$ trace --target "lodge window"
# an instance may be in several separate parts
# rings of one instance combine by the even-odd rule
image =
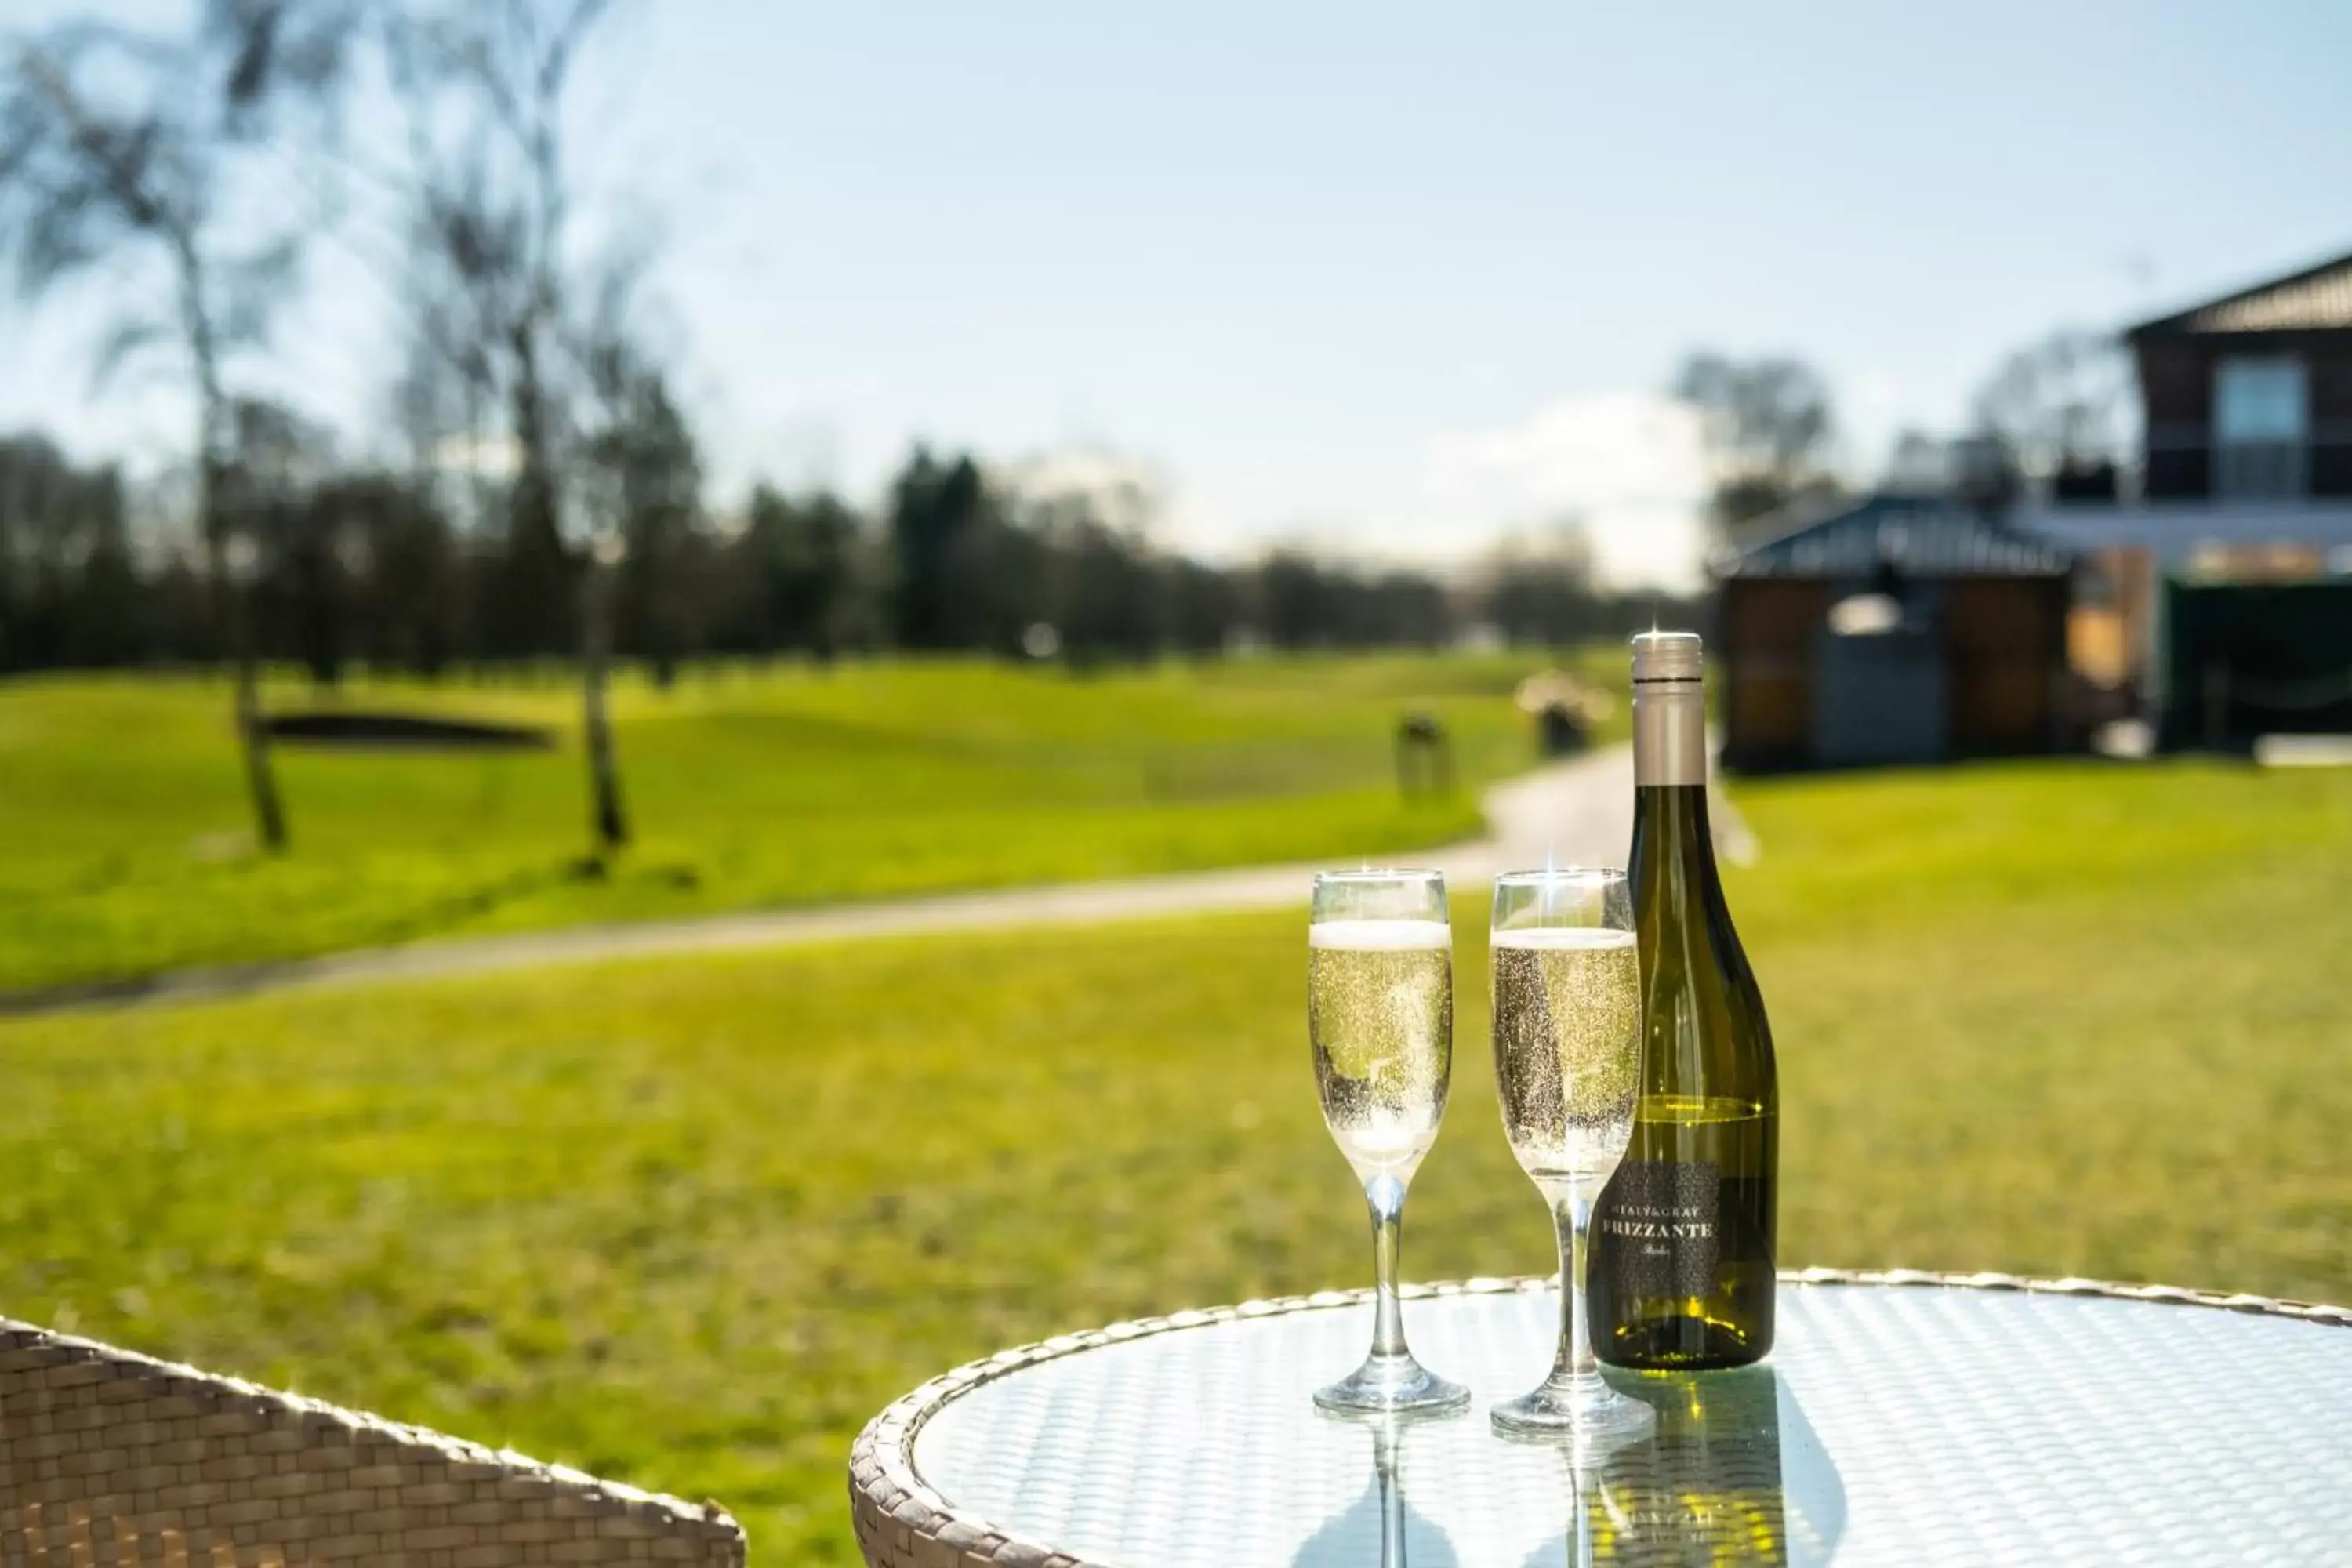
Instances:
[[[2308,489],[2308,402],[2305,366],[2297,359],[2235,357],[2222,359],[2215,367],[2213,492],[2221,499],[2283,499],[2302,497]]]

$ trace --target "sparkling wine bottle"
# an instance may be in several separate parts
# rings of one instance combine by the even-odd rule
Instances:
[[[1613,1365],[1654,1370],[1720,1367],[1758,1362],[1771,1347],[1774,1320],[1778,1107],[1775,1056],[1761,998],[1727,908],[1713,854],[1708,818],[1702,647],[1695,633],[1653,632],[1634,637],[1633,660],[1636,808],[1630,866],[1643,998],[1642,1076],[1631,1144],[1596,1208],[1590,1305],[1596,1353]]]

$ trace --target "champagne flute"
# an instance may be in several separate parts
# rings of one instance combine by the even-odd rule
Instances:
[[[1656,1415],[1648,1405],[1616,1393],[1601,1378],[1591,1342],[1585,1287],[1589,1233],[1593,1206],[1630,1142],[1639,1088],[1641,1005],[1639,964],[1627,878],[1617,869],[1568,868],[1506,875],[1496,879],[1492,919],[1493,1036],[1502,1114],[1512,1152],[1553,1209],[1560,1258],[1562,1321],[1555,1363],[1546,1382],[1528,1394],[1492,1408],[1493,1425],[1507,1433],[1566,1432],[1587,1437],[1630,1436],[1653,1427]]]
[[[1375,1244],[1376,1293],[1373,1343],[1362,1365],[1346,1378],[1316,1393],[1316,1404],[1330,1411],[1451,1411],[1467,1406],[1469,1391],[1422,1368],[1406,1345],[1397,1278],[1401,1217],[1408,1184],[1436,1137],[1450,1084],[1452,1034],[1451,931],[1443,878],[1438,872],[1382,870],[1321,874],[1315,879],[1309,931],[1309,1034],[1324,1117],[1332,1136],[1364,1187]]]

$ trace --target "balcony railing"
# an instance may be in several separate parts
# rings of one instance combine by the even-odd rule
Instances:
[[[2310,452],[2306,443],[2275,441],[2219,444],[2212,450],[2211,491],[2218,500],[2297,500],[2310,494]]]
[[[2205,426],[2151,426],[2146,443],[2145,492],[2149,499],[2208,499],[2224,500],[2295,500],[2316,497],[2352,498],[2352,420],[2317,421],[2306,440],[2214,442]]]

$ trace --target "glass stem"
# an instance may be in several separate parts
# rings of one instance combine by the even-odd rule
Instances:
[[[1587,1289],[1590,1224],[1593,1205],[1590,1197],[1573,1187],[1554,1205],[1561,1278],[1561,1327],[1559,1351],[1550,1381],[1555,1384],[1586,1382],[1598,1376],[1598,1365],[1591,1340]]]
[[[1372,1356],[1382,1359],[1409,1357],[1409,1353],[1402,1327],[1398,1279],[1402,1215],[1406,1184],[1393,1174],[1381,1173],[1368,1181],[1365,1187],[1375,1244],[1376,1313]]]
[[[1405,1521],[1402,1492],[1398,1484],[1397,1434],[1394,1423],[1385,1420],[1375,1430],[1375,1466],[1381,1506],[1381,1568],[1405,1568]]]

